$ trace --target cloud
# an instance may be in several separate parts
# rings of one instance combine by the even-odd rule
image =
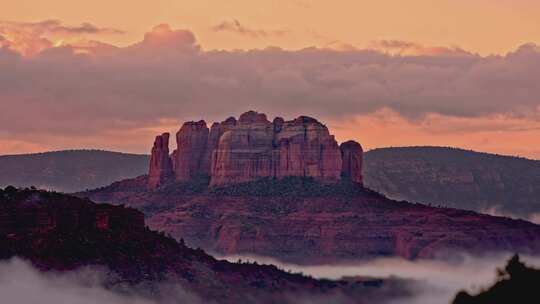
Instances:
[[[376,41],[372,41],[370,44],[370,48],[390,54],[395,55],[408,55],[412,56],[431,55],[431,56],[435,55],[442,56],[440,55],[449,56],[473,56],[473,54],[462,49],[458,47],[454,47],[452,48],[448,47],[434,46],[425,46],[421,44],[413,42],[400,40],[380,40]]]
[[[188,119],[220,120],[250,109],[267,112],[269,116],[284,115],[289,118],[302,114],[315,116],[326,122],[335,123],[389,109],[407,121],[418,124],[437,117],[458,118],[452,126],[459,126],[461,119],[486,119],[490,117],[506,117],[523,121],[514,127],[528,129],[540,122],[540,87],[536,84],[540,76],[540,53],[536,45],[525,45],[506,55],[484,57],[477,55],[457,56],[441,53],[426,55],[391,55],[380,51],[355,49],[341,50],[310,48],[298,50],[284,50],[277,48],[243,51],[217,51],[201,49],[192,31],[172,29],[163,23],[146,34],[141,42],[125,47],[117,47],[93,41],[57,47],[46,41],[33,40],[37,45],[28,48],[42,50],[32,56],[6,48],[0,49],[0,139],[43,145],[49,143],[90,143],[92,138],[98,147],[115,146],[120,137],[106,137],[140,133],[145,129],[176,125]],[[146,151],[150,137],[130,138],[140,142],[136,151]]]
[[[238,20],[234,19],[231,21],[224,21],[219,24],[212,27],[212,30],[216,32],[228,32],[233,33],[252,38],[266,38],[272,36],[283,36],[289,33],[285,30],[272,30],[252,29],[242,25]]]
[[[22,22],[0,21],[0,47],[6,46],[27,56],[32,56],[37,54],[42,51],[55,46],[66,44],[76,44],[85,40],[84,36],[107,35],[114,35],[123,34],[124,32],[120,30],[112,28],[101,28],[86,22],[76,26],[71,26],[63,25],[59,20],[46,20],[38,22]]]
[[[13,304],[41,303],[46,304],[66,303],[79,304],[100,304],[104,303],[111,304],[170,304],[174,303],[199,304],[203,302],[186,292],[179,286],[169,286],[164,283],[156,288],[155,292],[145,294],[143,290],[122,287],[119,291],[104,287],[107,279],[106,271],[87,268],[76,271],[57,273],[52,272],[44,273],[36,269],[28,263],[18,258],[0,262],[0,292],[3,302]]]
[[[354,277],[399,278],[412,280],[414,284],[407,284],[411,289],[412,295],[408,297],[395,299],[383,304],[446,304],[451,303],[457,292],[464,289],[475,293],[486,287],[491,286],[496,276],[496,269],[504,266],[511,254],[496,254],[494,255],[476,257],[464,255],[456,257],[450,260],[422,260],[412,261],[399,258],[383,258],[363,262],[334,265],[327,265],[305,266],[284,263],[271,258],[256,256],[237,255],[220,257],[229,261],[236,261],[240,259],[244,261],[256,261],[262,264],[273,264],[282,269],[305,274],[320,279],[339,279],[345,277]],[[525,256],[523,260],[530,266],[540,266],[540,257]]]

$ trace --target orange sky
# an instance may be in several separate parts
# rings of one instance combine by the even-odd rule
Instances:
[[[93,127],[100,132],[84,135],[59,133],[55,113],[81,110],[77,108],[52,109],[50,124],[36,125],[37,133],[19,133],[0,128],[0,154],[23,153],[72,148],[100,148],[147,154],[155,133],[163,131],[175,132],[181,120],[202,118],[210,122],[239,114],[248,107],[287,118],[299,114],[315,115],[330,127],[339,140],[356,139],[367,149],[390,146],[429,145],[450,146],[540,159],[540,98],[527,79],[528,58],[540,58],[526,53],[531,50],[540,54],[539,48],[531,47],[515,56],[508,53],[527,43],[540,43],[540,0],[442,0],[372,1],[260,0],[256,1],[160,0],[147,1],[107,0],[82,1],[64,0],[7,0],[2,3],[0,11],[0,48],[3,39],[12,40],[11,47],[31,59],[42,50],[69,44],[77,45],[81,49],[95,46],[98,41],[126,48],[140,42],[148,31],[158,24],[166,23],[162,42],[158,28],[153,32],[159,44],[170,38],[183,46],[194,42],[205,51],[219,49],[262,49],[272,45],[292,51],[312,46],[343,51],[359,49],[374,49],[394,55],[469,56],[468,52],[481,55],[477,59],[486,61],[454,77],[452,67],[434,75],[444,82],[447,77],[456,82],[456,86],[443,87],[436,93],[429,91],[417,98],[414,94],[432,84],[428,76],[422,75],[441,69],[439,65],[414,66],[409,63],[402,64],[393,76],[391,67],[377,71],[342,68],[339,64],[326,76],[317,80],[324,84],[343,85],[369,73],[376,77],[404,83],[402,91],[397,90],[379,107],[362,100],[373,109],[333,113],[333,99],[327,99],[328,116],[323,105],[311,106],[312,102],[300,103],[288,113],[273,113],[275,109],[262,102],[243,103],[226,114],[184,111],[185,105],[170,105],[167,98],[176,98],[176,93],[147,92],[164,98],[163,112],[182,113],[182,117],[157,114],[154,122],[145,121],[134,127],[138,116],[119,118],[113,125],[123,125],[120,129]],[[36,95],[20,97],[17,90],[5,95],[0,90],[0,106],[10,104],[45,112],[51,109],[51,101]],[[305,79],[298,79],[297,71],[285,69],[268,77],[267,81],[283,82],[275,88],[293,97],[303,93]],[[62,27],[60,31],[25,37],[29,32],[18,32],[22,23],[34,24],[45,20],[59,20],[51,25]],[[475,98],[500,96],[484,92],[499,90],[500,81],[513,84],[507,100],[497,100],[492,110],[489,102],[479,102],[477,107],[466,103]],[[37,91],[63,98],[71,92],[51,79],[39,84]],[[365,83],[358,98],[378,98],[380,91],[373,83]],[[459,90],[455,96],[466,96],[463,105],[445,97],[445,90]],[[58,53],[59,63],[69,65],[69,56]],[[114,107],[116,97],[111,95],[104,108]],[[401,94],[412,94],[401,104],[391,98],[401,98]],[[171,28],[192,31],[195,37],[186,31],[175,36]],[[26,112],[29,120],[47,115]],[[500,77],[485,77],[491,71],[505,73]],[[19,110],[10,108],[5,117],[12,118]],[[409,114],[416,106],[422,112],[419,117]],[[515,101],[512,94],[524,104],[510,107]],[[424,106],[425,99],[430,97],[434,105]],[[531,77],[537,76],[540,71],[530,69]],[[120,94],[121,98],[132,98],[129,92]],[[313,64],[308,61],[302,69],[312,68]],[[420,79],[418,83],[408,84],[413,77]],[[340,98],[339,92],[324,98]],[[125,111],[143,111],[133,106]],[[33,104],[33,109],[21,104],[26,102]],[[115,88],[104,87],[116,95]],[[490,59],[491,53],[503,56]],[[153,47],[160,48],[170,44],[164,43]],[[280,106],[286,107],[290,101],[284,101]],[[275,60],[273,54],[264,60]],[[536,60],[531,66],[540,67]],[[340,106],[348,105],[347,99]],[[169,80],[165,78],[165,90]]]
[[[236,0],[220,1],[198,0],[154,0],[150,1],[110,0],[76,1],[70,0],[4,0],[0,12],[0,20],[15,21],[40,21],[46,19],[57,19],[69,24],[88,22],[102,26],[118,28],[127,34],[103,37],[105,41],[124,44],[135,42],[150,28],[159,23],[167,23],[176,28],[188,28],[194,32],[205,49],[258,48],[274,45],[286,48],[299,48],[313,45],[322,46],[338,42],[362,48],[368,46],[374,41],[384,39],[394,39],[434,46],[456,46],[482,54],[505,53],[524,43],[540,41],[540,0],[388,0],[369,1],[357,0],[272,0]],[[252,30],[285,31],[283,35],[270,35],[255,38],[244,35],[217,33],[211,29],[221,22],[237,20],[244,26]]]

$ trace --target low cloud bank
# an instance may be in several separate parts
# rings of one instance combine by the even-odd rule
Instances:
[[[56,304],[60,303],[79,304],[168,304],[176,303],[195,304],[203,304],[201,302],[178,286],[165,285],[158,287],[159,293],[150,296],[134,289],[124,288],[120,291],[109,290],[104,287],[105,277],[105,272],[93,269],[86,269],[72,272],[58,273],[49,272],[45,273],[39,271],[25,261],[15,258],[14,259],[0,263],[0,293],[2,303],[19,304],[37,303],[46,304]]]
[[[259,263],[276,265],[282,269],[299,272],[318,278],[337,279],[350,276],[388,278],[395,277],[414,280],[416,282],[412,285],[414,297],[393,300],[385,304],[450,304],[457,292],[464,289],[474,293],[492,284],[495,280],[497,268],[503,268],[511,254],[498,254],[483,257],[461,256],[455,259],[446,261],[436,260],[430,260],[410,261],[398,258],[385,258],[359,263],[336,265],[305,266],[283,263],[271,258],[243,255],[223,256],[222,258],[231,261],[236,261],[240,259],[244,261],[255,261]],[[522,258],[526,264],[533,266],[540,266],[540,257],[533,257],[527,256]]]

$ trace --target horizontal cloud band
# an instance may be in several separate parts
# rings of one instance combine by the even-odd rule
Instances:
[[[4,46],[0,51],[0,130],[11,137],[28,132],[51,134],[80,135],[114,129],[128,129],[151,126],[162,120],[182,120],[201,117],[218,119],[249,109],[255,109],[273,114],[287,113],[292,116],[305,114],[317,116],[324,120],[349,117],[374,112],[381,109],[391,109],[412,121],[430,113],[461,117],[475,117],[498,114],[537,119],[540,109],[540,52],[538,47],[531,44],[522,46],[505,56],[484,57],[459,50],[450,50],[425,56],[394,56],[378,51],[353,49],[345,51],[311,48],[293,51],[271,48],[247,51],[208,51],[201,49],[191,31],[170,29],[167,25],[161,25],[145,35],[144,40],[136,44],[122,48],[96,42],[90,44],[48,48],[31,57],[24,56],[10,48],[8,38],[0,39]]]

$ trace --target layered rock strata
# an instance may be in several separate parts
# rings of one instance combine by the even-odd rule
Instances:
[[[152,150],[149,169],[148,180],[148,188],[153,189],[158,188],[170,180],[171,180],[174,174],[173,172],[173,168],[169,154],[169,133],[163,133],[162,135],[156,136]]]
[[[348,141],[341,144],[340,147],[342,160],[341,177],[349,179],[357,183],[363,183],[362,169],[363,161],[363,150],[360,144],[354,141]]]
[[[319,181],[336,182],[344,176],[358,183],[362,183],[362,150],[360,144],[350,141],[342,149],[326,126],[312,117],[302,116],[290,121],[277,117],[270,123],[265,114],[252,111],[241,114],[238,120],[232,117],[220,123],[214,123],[209,130],[205,121],[186,122],[177,134],[177,148],[170,157],[171,168],[177,181],[188,181],[198,176],[208,176],[212,187],[251,181],[262,178],[311,177]],[[153,189],[163,184],[163,180],[159,180],[160,175],[156,173],[156,166],[151,166],[152,176],[149,180],[149,187]],[[163,149],[153,149],[152,160],[161,158]],[[343,167],[343,157],[347,158],[344,164],[348,167]]]

